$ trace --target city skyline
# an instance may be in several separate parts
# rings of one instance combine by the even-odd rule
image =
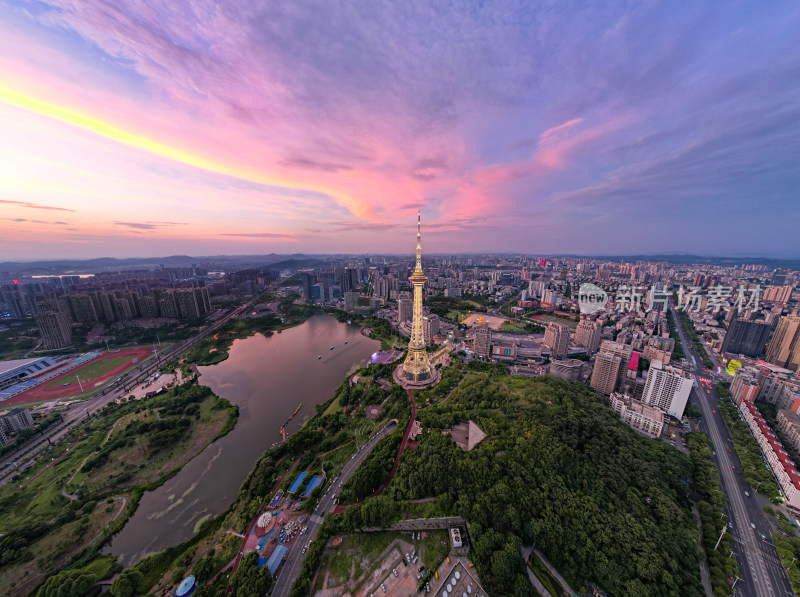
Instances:
[[[795,190],[800,182],[800,115],[795,99],[800,83],[795,32],[800,21],[800,8],[785,3],[765,7],[629,5],[558,10],[524,3],[500,6],[458,6],[447,12],[415,4],[333,4],[255,7],[230,2],[218,9],[195,3],[156,7],[133,3],[118,7],[54,0],[32,5],[12,0],[0,19],[0,115],[5,133],[0,141],[0,202],[4,233],[0,251],[7,260],[175,255],[334,253],[403,253],[411,216],[421,208],[429,231],[426,253],[631,254],[686,253],[715,256],[797,258]]]

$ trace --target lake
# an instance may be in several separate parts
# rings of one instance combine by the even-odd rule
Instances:
[[[361,335],[359,326],[342,324],[329,315],[316,314],[303,324],[266,337],[260,334],[233,343],[228,359],[216,365],[199,368],[201,383],[208,386],[218,395],[240,406],[240,413],[236,426],[229,434],[212,444],[190,462],[174,477],[155,490],[144,494],[136,511],[123,528],[103,549],[103,553],[113,553],[126,568],[134,564],[145,556],[188,540],[203,520],[226,510],[237,497],[241,485],[263,452],[280,438],[279,428],[301,402],[303,406],[286,428],[290,435],[316,413],[315,406],[330,399],[350,371],[366,364],[372,353],[380,349],[380,343]]]

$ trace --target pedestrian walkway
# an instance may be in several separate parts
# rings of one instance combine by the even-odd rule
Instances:
[[[530,547],[521,547],[522,555],[525,562],[525,566],[528,577],[535,590],[543,597],[554,597],[546,590],[541,582],[535,575],[528,564],[528,560],[532,551]]]
[[[569,595],[577,595],[578,593],[572,589],[566,581],[550,563],[540,550],[536,549],[533,551],[537,555],[548,570],[556,579],[561,585],[564,590],[568,592]]]
[[[411,389],[407,390],[412,407],[412,414],[407,428],[404,434],[402,442],[394,463],[387,481],[382,485],[378,489],[371,497],[377,497],[386,489],[396,473],[400,458],[406,447],[408,438],[414,423],[416,412],[416,408]]]

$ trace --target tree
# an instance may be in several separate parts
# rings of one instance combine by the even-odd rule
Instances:
[[[83,597],[98,580],[95,575],[83,569],[76,570],[64,570],[48,578],[45,582],[39,589],[37,593],[37,597]]]
[[[122,571],[122,572],[112,585],[110,592],[114,597],[130,597],[136,592],[135,589],[139,582],[141,582],[143,575],[137,568],[129,568]]]
[[[269,592],[273,584],[271,576],[267,567],[258,568],[258,554],[255,552],[250,552],[241,562],[239,569],[232,577],[230,583],[232,597],[261,597]]]
[[[210,579],[215,574],[213,556],[214,554],[213,549],[209,554],[202,559],[194,566],[192,570],[198,582],[202,583]]]
[[[691,402],[687,402],[684,413],[686,417],[694,419],[700,418],[702,415],[702,410],[698,406]]]
[[[418,436],[416,450],[404,452],[394,479],[383,496],[400,501],[435,496],[437,513],[461,516],[469,521],[474,560],[489,594],[510,595],[527,594],[518,589],[526,573],[519,545],[535,543],[572,585],[581,586],[592,580],[612,595],[665,597],[671,595],[702,597],[699,569],[698,531],[688,504],[688,487],[684,480],[692,474],[689,458],[666,445],[644,438],[622,423],[607,403],[584,386],[551,377],[509,379],[507,372],[484,363],[466,368],[471,370],[446,401],[434,403],[417,412],[423,426],[434,431]],[[487,439],[466,453],[440,431],[469,418],[487,434]],[[372,507],[369,499],[361,509]]]

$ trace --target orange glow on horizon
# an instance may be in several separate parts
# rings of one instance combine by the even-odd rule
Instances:
[[[14,107],[85,130],[121,144],[190,166],[211,172],[259,184],[320,193],[329,196],[360,219],[371,221],[376,220],[372,206],[368,203],[341,192],[315,183],[307,184],[276,176],[272,176],[251,168],[231,165],[180,149],[150,138],[127,131],[112,124],[70,108],[39,99],[0,84],[0,101]]]

